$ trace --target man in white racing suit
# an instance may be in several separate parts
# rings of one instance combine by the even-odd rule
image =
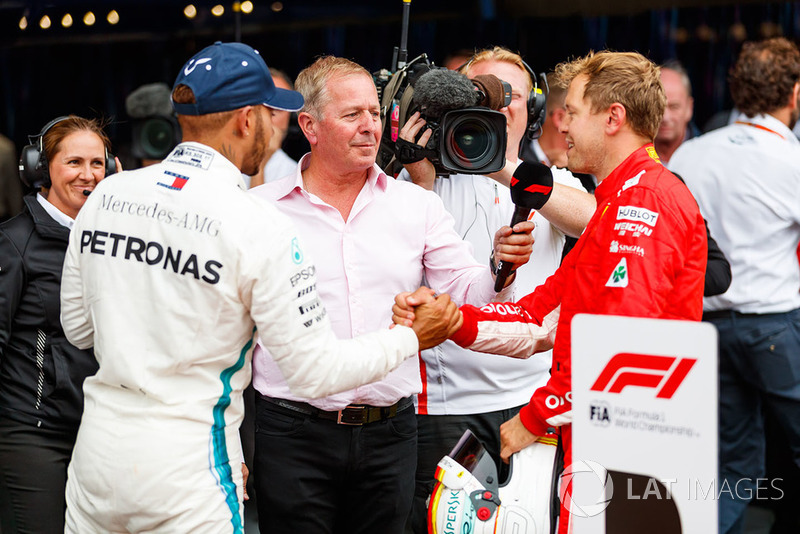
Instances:
[[[294,393],[316,398],[380,379],[418,349],[440,341],[457,325],[455,306],[442,296],[430,314],[444,314],[429,323],[443,334],[432,340],[407,328],[387,329],[350,340],[337,340],[316,290],[315,267],[299,240],[294,225],[271,204],[247,193],[240,173],[253,174],[263,165],[264,151],[272,131],[270,108],[298,110],[304,102],[299,93],[275,88],[266,65],[257,52],[242,43],[216,43],[194,56],[178,74],[172,96],[185,138],[161,164],[116,175],[91,194],[71,234],[62,283],[62,321],[67,338],[79,348],[94,347],[100,370],[85,382],[85,409],[68,474],[66,532],[243,532],[241,449],[237,432],[243,415],[242,391],[249,382],[256,327]]]

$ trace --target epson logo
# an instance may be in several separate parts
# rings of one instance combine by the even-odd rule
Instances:
[[[633,206],[619,206],[618,211],[617,220],[623,219],[635,221],[643,223],[653,227],[656,225],[659,214],[641,207]]]
[[[628,386],[633,386],[656,389],[656,398],[670,399],[674,394],[696,362],[697,359],[629,353],[621,353],[612,357],[590,389],[596,391],[611,393],[620,393]]]
[[[314,265],[312,265],[293,274],[290,278],[290,282],[292,287],[296,286],[298,282],[306,280],[313,277],[315,275],[316,269]]]

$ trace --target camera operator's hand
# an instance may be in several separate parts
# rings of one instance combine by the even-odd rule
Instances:
[[[501,227],[495,234],[493,253],[489,261],[494,263],[493,274],[501,260],[512,264],[512,269],[511,274],[507,279],[504,287],[506,287],[513,281],[515,272],[517,268],[527,263],[531,256],[534,239],[532,235],[535,225],[532,221],[525,221],[517,224],[512,228],[508,226]]]
[[[436,175],[434,166],[427,158],[414,163],[404,164],[404,168],[408,171],[412,182],[428,190],[433,190],[434,183]],[[419,112],[415,112],[407,121],[399,133],[399,137],[407,141],[424,147],[430,139],[432,131],[427,128],[417,140],[418,133],[426,126],[426,121],[422,119]]]

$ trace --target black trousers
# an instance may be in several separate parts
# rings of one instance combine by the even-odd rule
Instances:
[[[400,534],[410,510],[413,491],[417,449],[417,428],[413,406],[399,412],[393,418],[360,426],[341,425],[288,410],[257,397],[254,473],[258,505],[260,534],[354,534],[365,533]]]
[[[483,444],[498,466],[499,481],[503,483],[509,467],[500,460],[500,425],[515,416],[520,411],[520,407],[479,414],[461,415],[418,415],[418,458],[416,468],[415,488],[411,513],[405,530],[406,534],[427,534],[427,500],[433,489],[436,481],[434,475],[438,462],[453,449],[466,429],[470,429]]]
[[[67,470],[77,434],[43,429],[0,417],[0,529],[3,534],[63,534],[66,508],[65,491]]]

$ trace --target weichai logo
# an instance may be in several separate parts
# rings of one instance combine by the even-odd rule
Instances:
[[[629,353],[619,353],[610,360],[590,389],[596,391],[611,393],[620,393],[628,386],[633,386],[656,389],[656,398],[670,399],[674,394],[696,362],[697,359]]]

